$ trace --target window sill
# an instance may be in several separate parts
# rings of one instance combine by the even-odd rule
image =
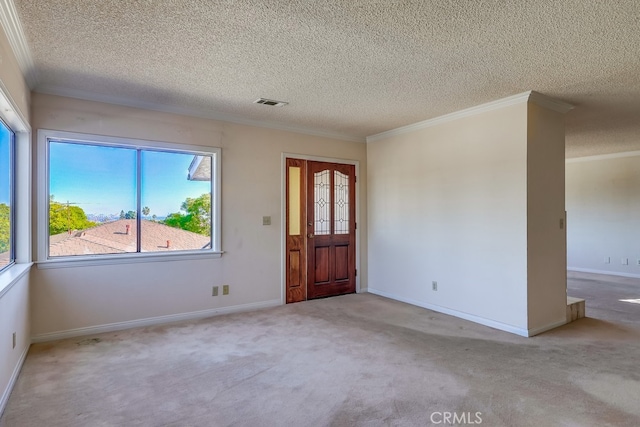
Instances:
[[[160,254],[133,254],[117,255],[81,256],[70,258],[52,259],[37,262],[37,269],[43,269],[62,268],[124,264],[158,262],[195,260],[210,259],[216,259],[221,257],[224,251],[208,252],[204,253],[198,252],[185,252],[168,254],[164,253]]]
[[[15,264],[8,268],[0,274],[0,299],[27,273],[28,273],[33,263],[18,263],[20,264]]]

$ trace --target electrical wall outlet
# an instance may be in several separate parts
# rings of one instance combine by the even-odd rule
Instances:
[[[229,295],[229,285],[223,285],[223,295]]]
[[[218,286],[213,286],[212,291],[212,296],[218,296],[218,292],[219,288]]]
[[[610,257],[604,257],[604,262],[605,264],[609,264],[610,262]]]
[[[433,291],[437,291],[437,285],[438,287],[437,281],[432,281],[432,289]]]
[[[271,216],[263,216],[263,225],[271,225]]]
[[[12,337],[12,348],[15,349],[16,345],[16,332],[13,332]]]
[[[637,259],[637,265],[639,265],[640,267],[640,259]]]
[[[624,265],[628,265],[628,258],[622,258],[621,260],[621,264]]]

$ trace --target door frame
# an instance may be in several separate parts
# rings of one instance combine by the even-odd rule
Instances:
[[[356,202],[355,213],[355,220],[358,225],[355,231],[355,268],[360,274],[357,274],[355,278],[356,293],[360,293],[360,281],[361,275],[360,262],[360,238],[361,228],[360,214],[361,210],[360,201],[360,190],[359,186],[361,181],[359,164],[358,160],[343,159],[295,153],[283,152],[281,155],[281,254],[281,304],[286,304],[286,276],[287,272],[286,267],[286,236],[287,230],[286,218],[287,206],[286,179],[287,175],[286,160],[288,158],[303,160],[343,164],[354,165],[356,177],[355,190],[355,198]]]

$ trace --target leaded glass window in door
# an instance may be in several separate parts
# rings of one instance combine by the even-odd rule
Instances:
[[[324,171],[314,172],[314,234],[319,235],[342,234],[349,234],[350,224],[350,201],[349,175],[338,171],[322,170]]]
[[[334,171],[334,234],[349,234],[349,176],[338,171]]]
[[[331,225],[330,211],[331,199],[330,170],[325,170],[314,173],[314,235],[327,235],[331,233],[330,229]]]

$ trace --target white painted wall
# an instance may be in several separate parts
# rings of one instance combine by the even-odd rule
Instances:
[[[0,414],[3,410],[11,390],[12,383],[16,378],[22,362],[30,344],[29,297],[29,277],[28,267],[20,266],[13,266],[11,270],[0,273]],[[17,112],[17,116],[28,125],[30,92],[24,80],[3,29],[0,31],[0,96],[8,101]],[[19,237],[26,237],[27,242],[18,242],[20,261],[28,263],[28,224],[20,224],[18,231]],[[12,335],[15,331],[17,339],[16,347],[13,348]],[[19,279],[13,280],[19,275],[18,271],[25,274]],[[21,201],[25,198],[19,193],[17,198]],[[22,145],[19,149],[20,155],[24,153]],[[7,112],[3,111],[0,116],[4,118]],[[26,183],[22,180],[19,185]]]
[[[640,258],[640,182],[640,152],[569,160],[566,165],[566,184],[568,268],[574,270],[636,277],[640,277],[640,267],[637,263]],[[628,259],[628,265],[621,264],[623,259]],[[605,263],[605,258],[610,258],[610,263]]]
[[[505,102],[499,109],[475,111],[475,115],[434,123],[429,127],[388,135],[368,143],[369,291],[396,299],[447,313],[522,335],[532,335],[564,323],[566,311],[565,231],[559,225],[564,216],[564,116],[532,101],[514,104]],[[437,281],[437,291],[432,290],[433,281]]]
[[[28,123],[29,116],[30,91],[24,79],[3,28],[0,28],[0,85],[5,95],[8,95],[13,103],[20,111]]]
[[[219,145],[222,149],[222,249],[227,252],[219,259],[43,269],[34,269],[32,292],[32,333],[37,340],[99,330],[104,324],[114,327],[132,325],[150,318],[177,319],[186,314],[218,309],[225,310],[241,307],[249,308],[280,303],[282,287],[282,257],[281,236],[283,152],[360,161],[361,174],[366,174],[366,145],[276,130],[240,125],[34,93],[32,127],[200,145]],[[230,296],[211,297],[211,286],[230,284]],[[366,235],[362,232],[360,241],[361,269],[366,271]],[[363,206],[366,202],[366,181],[359,180],[360,199]],[[262,216],[272,216],[272,226],[262,226]],[[362,209],[359,222],[366,230],[366,214]],[[366,274],[361,276],[362,287],[366,289]]]
[[[0,297],[0,413],[1,414],[8,400],[13,383],[17,378],[20,369],[30,345],[29,298],[29,272],[18,281]],[[12,333],[16,333],[16,348],[13,347]]]
[[[527,300],[529,330],[545,329],[550,324],[560,325],[566,321],[566,267],[565,202],[565,140],[564,115],[533,103],[529,103],[528,110],[527,197],[528,247],[527,272],[528,279]]]
[[[412,132],[368,143],[369,289],[383,295],[468,318],[508,330],[527,331],[527,104],[522,103]],[[432,281],[438,281],[438,291],[432,291]]]

